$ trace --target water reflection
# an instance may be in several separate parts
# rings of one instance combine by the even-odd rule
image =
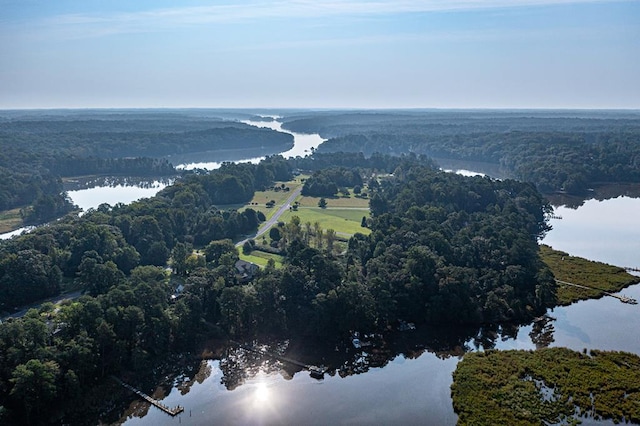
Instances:
[[[307,364],[328,366],[328,372],[322,380],[316,380],[301,368],[243,348],[235,344],[228,344],[219,360],[202,361],[195,369],[182,369],[172,378],[163,403],[170,406],[183,405],[186,410],[177,421],[183,424],[211,424],[214,418],[220,424],[339,424],[350,423],[383,424],[455,424],[457,419],[450,400],[451,374],[462,355],[467,352],[494,349],[532,349],[553,346],[568,347],[579,352],[583,349],[623,350],[640,354],[640,341],[637,328],[638,306],[623,304],[613,297],[579,302],[570,306],[556,308],[529,324],[487,324],[480,327],[420,326],[415,330],[397,331],[384,336],[361,337],[362,342],[372,341],[372,345],[356,349],[348,338],[341,344],[326,345],[304,339],[276,340],[254,340],[245,344],[259,350],[278,354]],[[142,417],[123,417],[124,424],[177,424],[175,420],[152,408]],[[640,298],[640,284],[624,290],[632,297]],[[140,403],[136,401],[127,413],[141,415]]]
[[[263,160],[266,155],[273,154],[273,149],[264,149],[260,150],[230,150],[226,152],[222,152],[200,153],[176,156],[170,158],[173,164],[178,164],[177,169],[193,170],[198,169],[213,170],[218,168],[226,161],[240,162],[238,163],[248,162],[256,164]],[[317,134],[305,134],[288,131],[282,128],[282,123],[276,120],[279,117],[264,116],[262,120],[244,120],[242,123],[261,128],[268,128],[277,131],[293,135],[294,146],[278,154],[286,158],[303,157],[312,153],[325,140]]]
[[[548,347],[555,341],[554,336],[555,329],[553,324],[557,318],[546,315],[537,319],[533,322],[529,336],[536,349],[539,349]]]
[[[640,229],[637,212],[640,212],[640,198],[620,197],[601,202],[594,199],[585,201],[583,206],[576,210],[563,206],[555,208],[555,214],[563,219],[551,219],[553,230],[547,234],[543,242],[558,250],[562,250],[574,255],[619,266],[640,267]]]
[[[557,206],[561,206],[575,210],[584,205],[588,201],[592,200],[603,201],[614,199],[620,197],[640,198],[640,184],[636,183],[630,183],[628,184],[614,184],[598,186],[592,190],[586,196],[577,196],[565,194],[557,194],[547,195],[547,198],[552,205]]]
[[[109,187],[114,188],[122,186],[133,186],[145,189],[156,188],[159,184],[166,185],[172,184],[176,177],[146,177],[124,176],[96,176],[80,178],[68,179],[64,180],[64,191],[75,191],[100,187]]]
[[[123,203],[127,204],[140,199],[145,198],[152,197],[167,186],[173,183],[174,178],[154,178],[118,177],[96,177],[81,179],[67,180],[64,185],[67,194],[74,204],[86,211],[91,208],[96,208],[101,204],[106,203],[112,205]]]

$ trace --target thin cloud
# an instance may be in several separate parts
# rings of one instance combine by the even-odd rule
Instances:
[[[584,41],[594,41],[601,40],[605,35],[582,27],[575,28],[563,28],[560,32],[556,31],[552,33],[544,29],[514,30],[454,31],[432,31],[425,33],[406,33],[351,37],[299,40],[248,44],[244,46],[220,47],[212,49],[217,52],[226,51],[250,51],[283,50],[289,49],[338,47],[364,45],[375,45],[401,43],[438,43],[444,41],[457,43],[474,42],[491,42],[505,40],[545,40],[572,39]]]
[[[107,34],[146,32],[155,32],[175,28],[220,23],[232,23],[284,19],[316,19],[338,17],[370,17],[414,13],[479,10],[502,8],[512,8],[574,4],[613,2],[617,0],[422,0],[339,1],[323,0],[276,0],[274,1],[262,1],[239,4],[154,9],[132,13],[92,14],[66,14],[51,17],[40,22],[40,26],[56,30],[69,37],[101,36]]]

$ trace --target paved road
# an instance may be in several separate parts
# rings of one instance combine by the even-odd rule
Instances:
[[[13,313],[2,317],[1,320],[3,321],[9,318],[19,318],[24,316],[28,310],[34,308],[38,309],[41,305],[47,302],[50,302],[54,304],[58,304],[65,300],[72,300],[77,298],[81,296],[82,292],[80,291],[76,291],[71,293],[61,294],[57,296],[51,297],[39,302],[24,307],[19,311]]]
[[[244,243],[250,239],[256,239],[266,233],[268,229],[278,222],[278,220],[282,214],[286,211],[288,211],[291,204],[300,194],[302,189],[302,185],[301,185],[295,189],[286,200],[272,216],[265,222],[262,225],[256,233],[236,243],[236,247],[241,247]]]

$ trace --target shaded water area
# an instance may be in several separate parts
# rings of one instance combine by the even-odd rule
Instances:
[[[454,424],[457,420],[450,397],[451,375],[464,352],[491,349],[532,349],[550,346],[563,346],[579,351],[585,349],[620,350],[640,354],[640,331],[637,326],[640,315],[640,307],[621,303],[616,298],[604,297],[550,310],[547,315],[530,324],[520,325],[487,325],[480,328],[466,327],[418,326],[417,330],[390,333],[383,341],[373,338],[375,345],[356,349],[345,336],[343,344],[336,347],[319,347],[312,342],[291,341],[269,342],[248,342],[308,364],[327,366],[330,372],[321,380],[312,379],[308,371],[229,345],[218,360],[194,361],[191,372],[177,371],[162,388],[165,395],[163,402],[170,406],[182,405],[186,411],[175,419],[138,401],[133,402],[120,421],[127,425],[218,424]],[[543,241],[555,248],[591,259],[624,266],[640,266],[640,215],[640,199],[620,197],[603,201],[589,200],[577,209],[558,207],[555,213],[563,219],[552,219],[553,229]],[[633,285],[621,292],[640,300],[640,285]],[[611,422],[582,419],[583,424],[611,424]]]

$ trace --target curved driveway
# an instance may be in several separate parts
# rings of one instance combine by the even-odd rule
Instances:
[[[292,202],[300,195],[303,185],[300,185],[295,189],[285,201],[271,217],[267,221],[263,223],[255,234],[248,237],[236,243],[236,247],[241,247],[244,243],[250,239],[255,239],[261,236],[266,233],[268,229],[278,222],[278,220],[283,213],[288,210]]]

